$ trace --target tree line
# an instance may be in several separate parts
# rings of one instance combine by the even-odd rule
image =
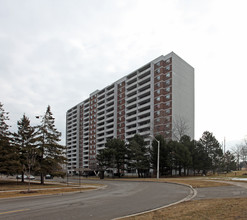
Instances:
[[[157,139],[160,143],[160,161],[159,165],[160,175],[167,176],[177,175],[182,176],[194,174],[206,175],[209,172],[228,172],[236,169],[236,161],[234,156],[229,150],[224,154],[219,143],[212,133],[205,131],[199,141],[193,140],[187,135],[182,136],[179,141],[169,140],[165,140],[163,136],[157,135],[152,142],[152,146],[147,148],[143,137],[137,134],[126,144],[123,140],[115,139],[108,140],[104,149],[100,150],[97,157],[98,163],[98,169],[102,171],[106,170],[109,168],[115,168],[119,177],[124,170],[137,170],[138,177],[146,177],[150,176],[150,169],[156,171],[157,167],[157,156],[158,144]]]
[[[17,123],[17,132],[10,132],[7,122],[9,119],[8,112],[4,111],[3,104],[0,103],[0,173],[8,175],[22,174],[22,180],[24,183],[24,174],[30,175],[31,172],[41,176],[41,184],[44,184],[44,176],[47,174],[64,176],[65,174],[62,170],[62,164],[65,164],[66,159],[64,153],[65,146],[59,145],[61,134],[55,127],[55,119],[52,114],[50,106],[48,106],[44,116],[37,116],[37,118],[41,118],[41,123],[36,126],[31,126],[30,119],[24,114],[22,118]]]

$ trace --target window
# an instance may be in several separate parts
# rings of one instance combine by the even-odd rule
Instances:
[[[159,101],[160,101],[160,97],[157,97],[156,100]]]
[[[170,109],[166,109],[166,114],[169,114],[170,113]]]
[[[166,70],[170,70],[170,66],[168,66],[167,65]]]
[[[159,62],[155,64],[158,66],[160,66],[160,62]]]
[[[158,117],[160,115],[160,111],[158,111],[156,113]]]
[[[167,80],[166,83],[166,85],[170,85],[170,80]]]
[[[170,102],[166,102],[166,106],[170,106]]]
[[[166,94],[166,99],[170,99],[170,94],[168,94],[167,96]]]
[[[160,82],[158,82],[157,85],[157,87],[160,87]]]
[[[167,58],[166,63],[170,63],[170,59],[168,59]]]
[[[158,89],[157,92],[157,94],[160,94],[160,89]]]
[[[157,76],[157,80],[160,80],[160,76]]]
[[[160,69],[157,69],[156,72],[159,73],[160,73]]]
[[[170,73],[167,73],[166,76],[168,79],[170,77]]]
[[[168,93],[170,91],[170,87],[167,87],[166,90]]]

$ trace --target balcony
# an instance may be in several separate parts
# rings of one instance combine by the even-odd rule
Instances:
[[[137,82],[137,78],[135,78],[137,77],[133,78],[127,81],[127,88],[132,85],[132,84]]]
[[[127,82],[131,80],[131,79],[137,75],[137,72],[136,72],[129,74],[127,77]]]
[[[130,110],[127,115],[127,112],[126,114],[126,118],[132,117],[136,117],[137,113],[137,111],[135,110],[130,111],[132,110]]]
[[[150,102],[147,102],[143,104],[138,106],[138,110],[140,110],[138,112],[140,113],[148,109],[150,109]]]
[[[133,90],[137,89],[137,84],[134,84],[132,85],[127,88],[127,92],[133,91]]]
[[[138,79],[140,80],[144,80],[149,77],[150,77],[151,73],[150,70],[151,69],[147,70],[144,72],[139,74]]]
[[[151,95],[147,96],[145,96],[139,99],[138,102],[138,106],[142,106],[144,104],[149,103],[150,105],[151,99]]]

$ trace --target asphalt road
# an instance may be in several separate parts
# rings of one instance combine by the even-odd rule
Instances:
[[[73,219],[88,220],[92,219],[95,220],[111,219],[127,215],[141,212],[167,205],[183,199],[191,193],[191,191],[188,187],[175,184],[151,182],[110,181],[103,181],[105,180],[97,182],[108,185],[105,189],[102,189],[88,192],[59,195],[32,197],[20,198],[4,199],[0,200],[0,219],[13,220],[22,219],[24,220],[31,219],[40,220],[38,219],[67,220]]]

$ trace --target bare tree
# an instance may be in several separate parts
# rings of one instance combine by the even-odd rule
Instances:
[[[188,135],[189,131],[189,127],[190,128],[186,119],[185,119],[179,115],[179,116],[176,117],[173,121],[173,126],[172,131],[174,139],[178,141],[180,140],[182,136],[187,135]]]
[[[240,170],[240,163],[241,153],[242,145],[241,144],[237,144],[236,146],[231,149],[232,153],[233,153],[237,160],[237,169]]]
[[[245,137],[243,141],[243,142],[241,150],[241,157],[242,161],[247,162],[247,137]]]
[[[240,163],[243,162],[247,162],[247,138],[245,138],[242,142],[241,144],[238,144],[233,148],[231,150],[235,156],[237,160],[238,165],[238,169],[240,169]]]

